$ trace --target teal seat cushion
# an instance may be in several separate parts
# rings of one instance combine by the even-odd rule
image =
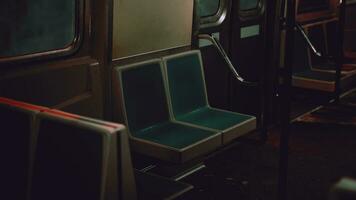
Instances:
[[[173,148],[178,149],[182,149],[216,134],[216,132],[192,127],[176,123],[170,122],[164,122],[148,128],[133,133],[136,137],[142,139],[167,146]]]
[[[293,75],[294,77],[310,79],[329,82],[334,82],[336,77],[334,73],[323,72],[317,71],[308,70],[303,72],[295,73]],[[344,75],[340,76],[343,77],[343,76]]]
[[[237,125],[254,118],[254,117],[226,111],[210,108],[208,102],[202,65],[199,51],[192,51],[187,53],[170,56],[163,59],[166,63],[167,80],[173,114],[175,119],[178,121],[184,122],[202,127],[213,129],[219,131],[223,131],[234,127]]]
[[[204,107],[194,111],[178,117],[177,120],[206,127],[213,129],[220,130],[225,130],[243,122],[253,119],[255,117],[240,114],[231,112],[227,112],[210,108],[208,107]]]
[[[167,59],[166,61],[168,81],[173,113],[175,117],[179,116],[186,113],[191,112],[199,108],[207,105],[207,100],[204,82],[199,55],[200,54],[195,53],[191,54],[181,55]]]

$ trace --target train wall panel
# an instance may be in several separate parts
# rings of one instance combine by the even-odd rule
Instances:
[[[87,61],[83,62],[68,61],[64,62],[60,62],[50,66],[44,65],[38,68],[34,67],[14,71],[6,74],[0,77],[0,96],[48,107],[55,108],[74,113],[92,117],[101,118],[102,116],[102,96],[99,66],[96,61],[90,62]]]
[[[180,47],[189,46],[191,42],[193,15],[193,5],[194,1],[188,0],[152,0],[148,1],[136,0],[114,0],[113,39],[113,59],[117,59],[169,49]]]

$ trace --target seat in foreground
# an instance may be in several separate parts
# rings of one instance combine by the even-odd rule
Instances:
[[[0,199],[24,199],[27,197],[29,182],[30,167],[33,159],[32,152],[34,145],[34,138],[36,130],[35,124],[36,116],[40,111],[46,108],[20,102],[5,98],[0,97],[0,115],[1,123],[0,121],[1,137],[0,144],[2,169],[0,173],[0,182],[2,186],[0,190]]]
[[[128,141],[124,126],[95,120],[87,120],[89,119],[63,112],[50,110],[38,115],[38,132],[37,145],[32,176],[32,183],[30,197],[34,200],[43,200],[47,199],[58,200],[66,199],[70,200],[83,199],[89,200],[120,199],[136,199],[136,189],[134,175],[129,152]]]

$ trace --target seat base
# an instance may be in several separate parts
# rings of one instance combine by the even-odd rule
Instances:
[[[210,152],[221,146],[221,133],[217,131],[203,129],[190,126],[177,122],[167,122],[142,130],[132,133],[131,141],[134,149],[137,152],[163,160],[178,163],[182,163],[194,158]]]
[[[320,71],[307,70],[307,71],[297,73],[293,74],[293,76],[292,83],[294,87],[316,90],[327,92],[334,92],[335,90],[335,73],[324,72]],[[341,89],[346,88],[352,83],[354,79],[356,74],[351,74],[353,75],[341,75]]]
[[[152,174],[146,173],[140,172],[142,171],[135,170],[136,184],[137,182],[138,191],[138,195],[139,199],[174,199],[193,189],[193,186],[189,184],[177,181],[163,177]]]

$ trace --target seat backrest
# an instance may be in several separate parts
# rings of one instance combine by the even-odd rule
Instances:
[[[121,67],[117,67],[114,69],[115,77],[118,80],[116,86],[118,91],[114,91],[122,94],[123,105],[126,117],[126,123],[133,135],[138,131],[169,120],[169,113],[166,93],[164,85],[161,60],[157,59],[149,61]]]
[[[66,199],[70,200],[79,199],[94,200],[115,199],[136,199],[135,184],[132,168],[130,155],[128,147],[128,138],[123,126],[121,125],[94,120],[58,111],[52,110],[38,115],[38,129],[37,146],[36,150],[32,176],[31,199],[35,200],[50,199],[55,200]]]
[[[300,33],[296,31],[295,34],[294,40],[293,63],[293,73],[296,73],[311,69],[310,68],[309,55],[309,50],[306,42],[303,37]]]
[[[29,173],[29,168],[31,164],[32,158],[31,152],[34,145],[35,122],[36,116],[43,107],[39,107],[32,105],[0,97],[0,127],[1,133],[0,148],[1,162],[0,181],[1,185],[0,194],[0,199],[25,199],[28,191]]]
[[[202,61],[200,51],[196,50],[179,54],[168,56],[163,58],[167,80],[170,98],[171,99],[172,109],[174,116],[177,117],[181,115],[198,109],[204,107],[208,105],[207,95],[205,83],[204,74],[202,66]]]

